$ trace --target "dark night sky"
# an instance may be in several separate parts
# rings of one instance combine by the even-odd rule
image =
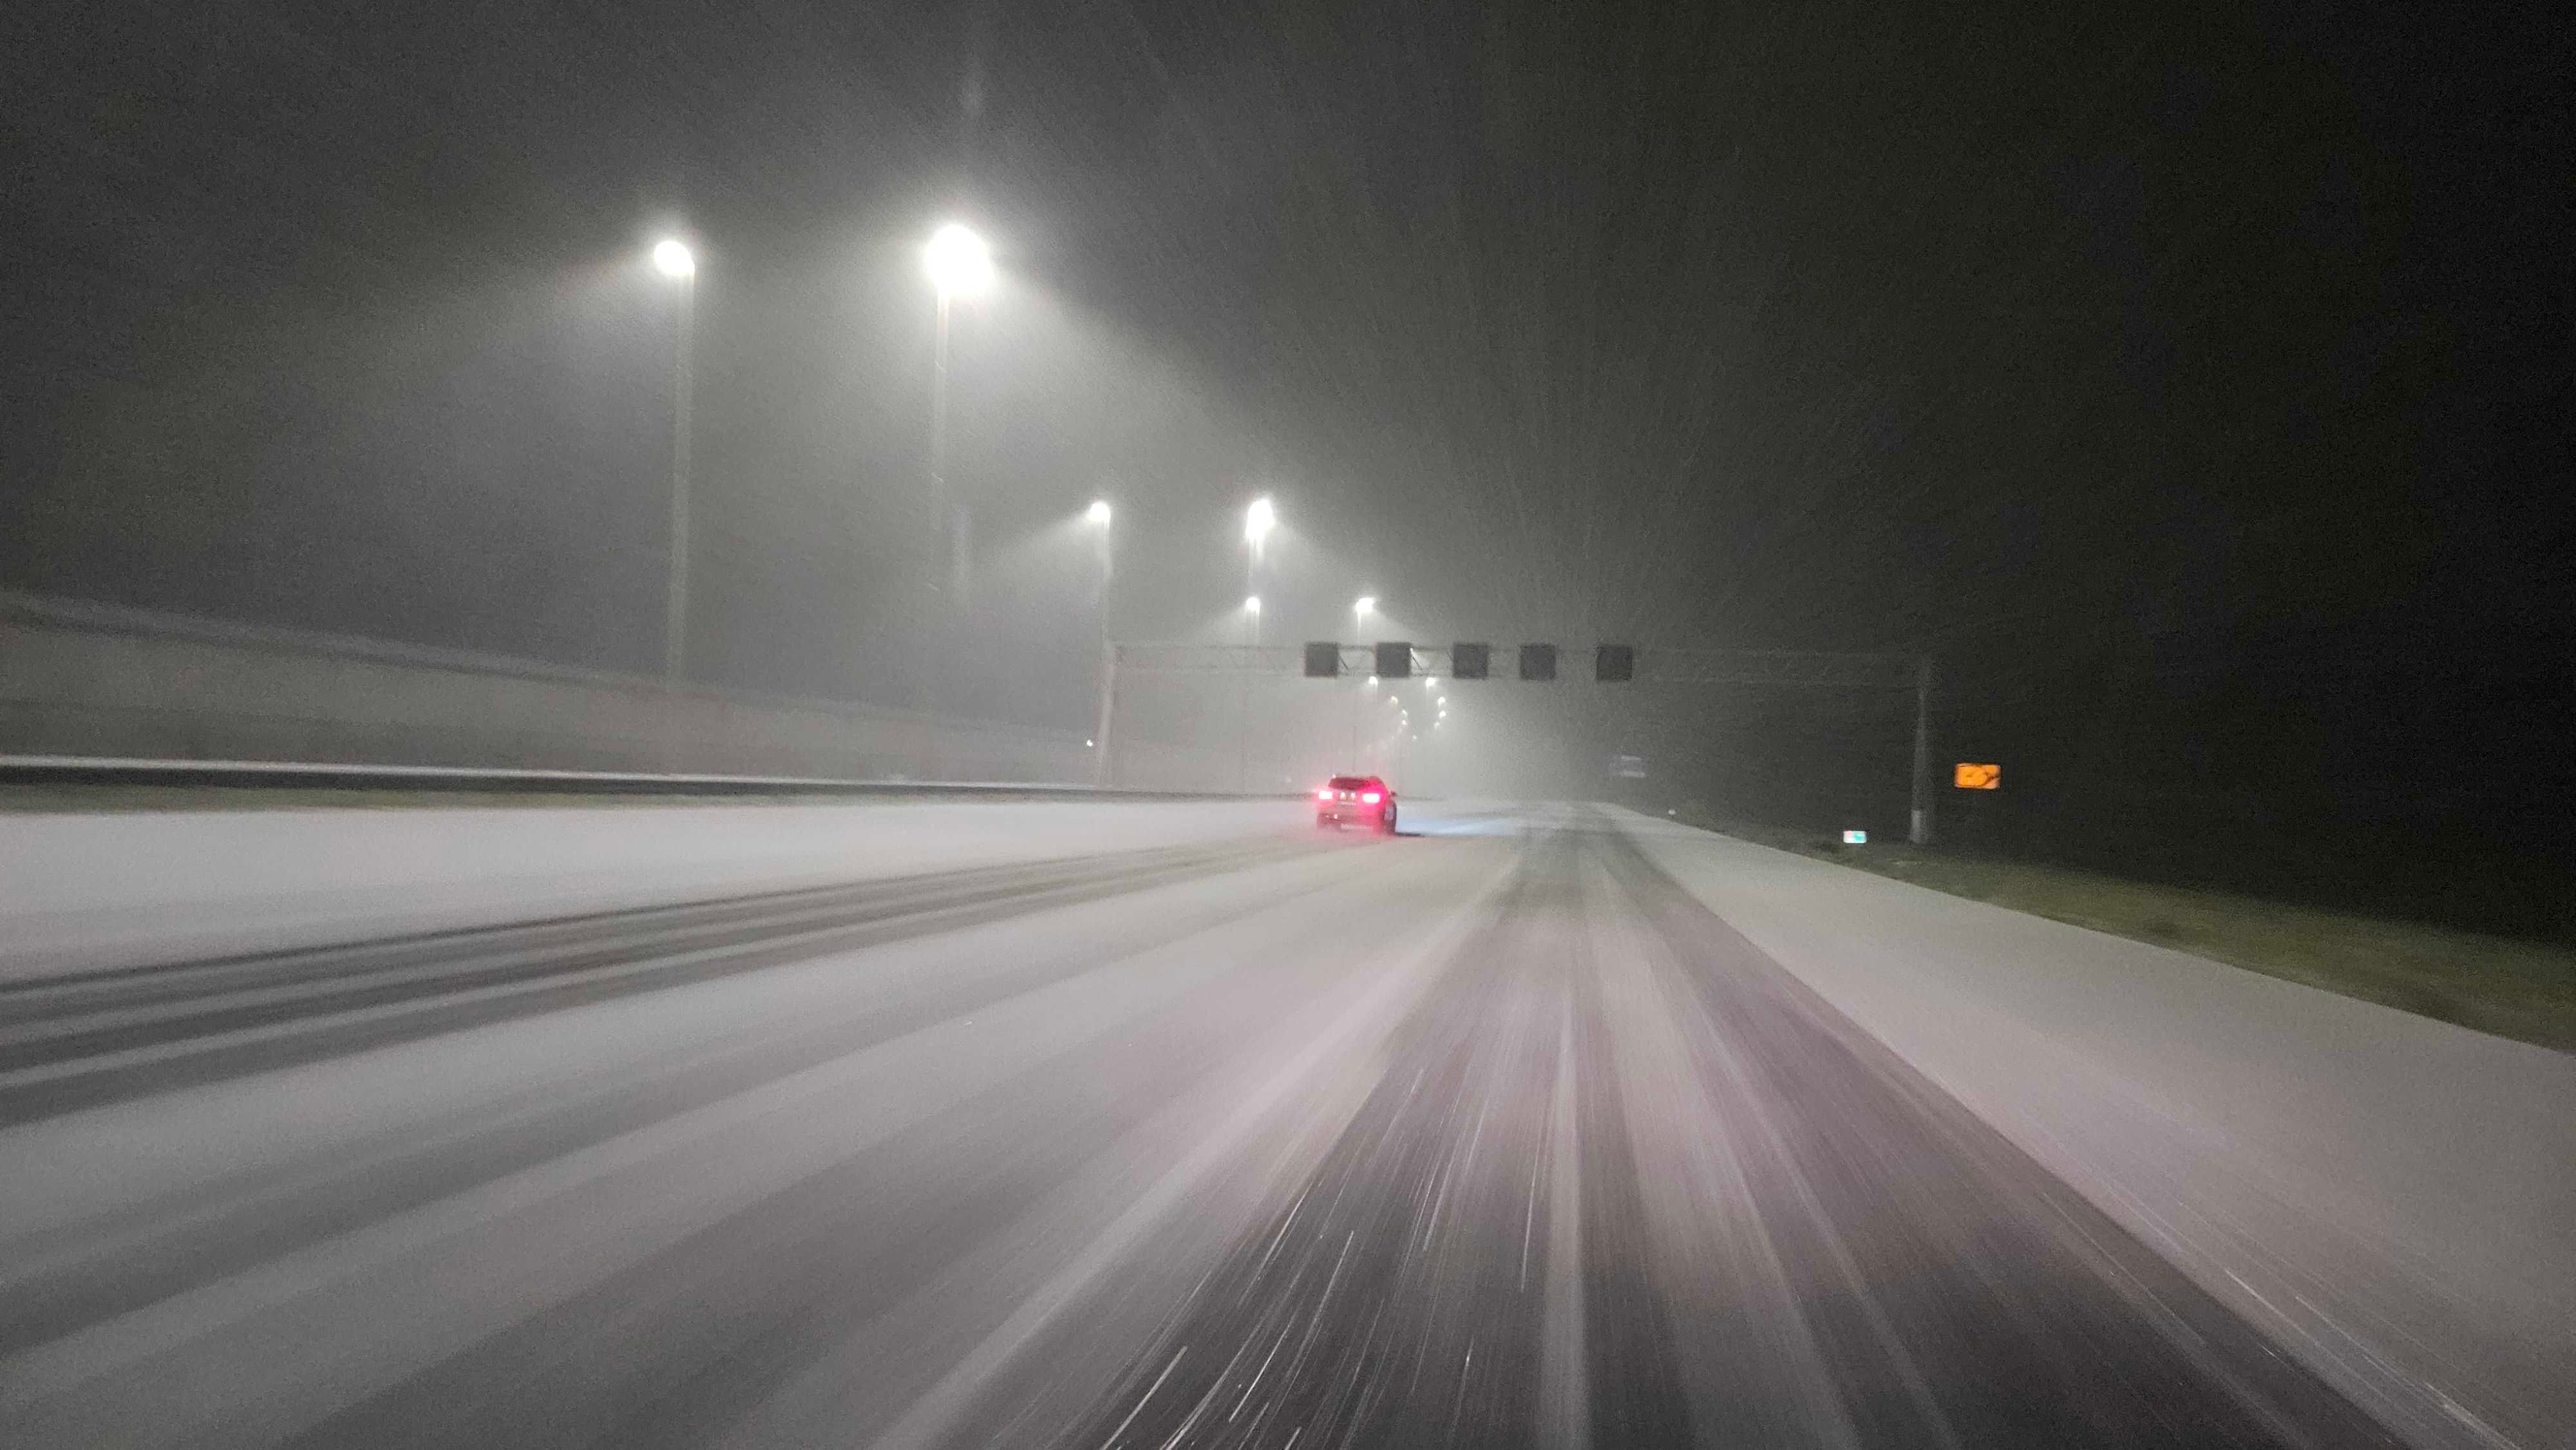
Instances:
[[[654,660],[670,305],[632,261],[665,225],[703,244],[697,352],[706,670],[747,687],[899,698],[909,686],[929,309],[910,250],[935,218],[967,215],[997,238],[1011,285],[959,324],[957,468],[992,554],[978,708],[1060,723],[1081,713],[1080,566],[1041,532],[1101,488],[1122,501],[1121,633],[1184,634],[1240,595],[1235,511],[1270,488],[1294,531],[1273,592],[1283,635],[1329,633],[1358,587],[1380,588],[1422,634],[1940,650],[1947,745],[2021,766],[2016,807],[2083,829],[2099,800],[2172,801],[2292,829],[2371,821],[2566,840],[2576,665],[2565,506],[2571,363],[2562,51],[2537,7],[2370,16],[2323,7],[1041,4],[915,7],[752,5],[42,6],[6,22],[12,212],[0,354],[11,420],[0,490],[0,584],[640,669]]]

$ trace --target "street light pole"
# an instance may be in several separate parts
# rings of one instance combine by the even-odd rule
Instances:
[[[1238,757],[1238,794],[1248,794],[1249,726],[1249,699],[1253,675],[1258,665],[1259,633],[1262,604],[1258,595],[1251,595],[1245,601],[1247,644],[1245,648],[1239,700]]]
[[[1247,596],[1244,608],[1247,619],[1247,640],[1239,704],[1238,793],[1248,793],[1249,725],[1251,682],[1257,668],[1261,634],[1260,568],[1268,535],[1277,525],[1276,509],[1269,495],[1256,498],[1246,509],[1244,535],[1249,548],[1247,568]]]
[[[930,405],[928,481],[934,510],[934,529],[944,537],[950,526],[948,515],[952,507],[945,481],[947,461],[947,402],[950,342],[951,292],[943,285],[936,292],[932,384]],[[954,571],[953,540],[947,544],[952,556],[950,566]]]
[[[651,258],[656,268],[680,287],[675,323],[673,424],[672,428],[668,571],[664,631],[664,673],[667,686],[676,687],[684,679],[689,551],[692,380],[691,367],[695,264],[691,250],[677,239],[665,239],[654,246]]]
[[[1348,769],[1359,768],[1359,746],[1365,702],[1375,694],[1376,677],[1372,674],[1354,704],[1351,722],[1351,740]],[[1369,647],[1365,637],[1368,617],[1377,610],[1375,596],[1362,596],[1354,604],[1355,628],[1363,637],[1360,642],[1363,647]]]
[[[1373,687],[1364,684],[1360,693],[1355,699],[1350,725],[1350,742],[1345,769],[1355,770],[1359,767],[1360,743],[1365,700],[1373,693]]]
[[[966,586],[967,554],[963,503],[953,498],[946,484],[948,385],[952,301],[957,297],[978,295],[990,287],[995,275],[989,247],[974,231],[952,222],[935,230],[923,248],[924,268],[935,290],[935,319],[928,458],[928,482],[933,520],[933,558],[938,557],[940,534],[947,535],[949,596],[932,625],[943,657],[958,622]],[[932,686],[944,661],[934,658],[924,676],[920,697],[927,713],[936,713],[936,696]]]
[[[936,292],[929,473],[935,508],[946,511],[949,523],[952,585],[962,596],[966,569],[965,519],[962,506],[949,496],[945,481],[947,462],[947,403],[952,302],[956,298],[978,296],[990,288],[996,276],[989,247],[976,232],[952,222],[937,228],[924,248],[924,265]]]
[[[1109,615],[1110,592],[1114,576],[1114,557],[1111,531],[1112,509],[1106,500],[1095,500],[1086,513],[1086,520],[1098,530],[1099,588],[1095,609],[1100,662],[1093,768],[1094,786],[1105,789],[1113,784],[1112,741],[1116,679],[1115,647],[1111,639]]]
[[[1254,500],[1246,510],[1244,535],[1249,547],[1247,570],[1247,594],[1257,599],[1261,582],[1260,576],[1267,536],[1277,526],[1276,510],[1271,498],[1265,495]],[[1255,646],[1259,643],[1258,607],[1252,609]]]
[[[1929,709],[1933,684],[1933,658],[1928,653],[1918,658],[1916,674],[1916,715],[1913,748],[1913,764],[1909,841],[1914,846],[1926,846],[1932,842],[1934,809],[1929,728]]]

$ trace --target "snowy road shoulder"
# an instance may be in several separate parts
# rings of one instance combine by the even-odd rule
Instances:
[[[1650,858],[1770,956],[2111,1215],[2419,1444],[2543,1443],[2576,1419],[2576,1324],[2564,1312],[2575,1299],[2576,1058],[2192,957],[1621,811],[1619,821]]]

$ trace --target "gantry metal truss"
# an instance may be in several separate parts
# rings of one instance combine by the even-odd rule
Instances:
[[[1643,647],[1636,648],[1634,683],[1678,683],[1846,689],[1916,688],[1921,663],[1915,656],[1887,653]],[[1153,673],[1302,673],[1305,659],[1303,646],[1124,641],[1110,646],[1116,670]],[[1413,645],[1410,674],[1454,677],[1453,650],[1444,646]],[[1374,645],[1342,644],[1337,648],[1344,676],[1373,674],[1377,661]],[[1591,665],[1584,653],[1561,649],[1557,683],[1587,683]],[[1511,645],[1496,648],[1489,678],[1517,683]]]
[[[1639,647],[1635,674],[1639,682],[1683,683],[1845,689],[1911,689],[1917,685],[1920,662],[1915,656],[1886,653]]]

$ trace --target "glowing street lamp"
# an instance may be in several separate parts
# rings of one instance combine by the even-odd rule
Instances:
[[[651,262],[665,276],[676,280],[689,278],[694,275],[696,268],[693,252],[686,244],[674,238],[666,238],[657,242],[651,250]]]
[[[1105,527],[1112,521],[1112,507],[1107,500],[1094,500],[1089,506],[1085,514],[1086,521],[1094,526]]]
[[[949,223],[936,229],[923,250],[925,271],[942,298],[973,297],[989,289],[995,280],[995,270],[989,246],[978,234],[961,224]]]

